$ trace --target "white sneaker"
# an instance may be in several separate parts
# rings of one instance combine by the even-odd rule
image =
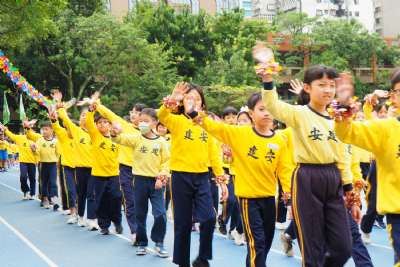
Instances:
[[[50,207],[49,201],[44,201],[43,204],[43,208],[45,209],[49,209]]]
[[[34,200],[34,196],[30,195],[28,196],[28,200]]]
[[[284,253],[289,257],[293,257],[294,255],[293,245],[293,241],[291,237],[287,234],[283,232],[282,234],[281,232],[280,238],[283,250]]]
[[[361,232],[362,236],[362,240],[364,243],[364,244],[368,245],[366,244],[371,244],[372,241],[371,240],[370,234],[369,233],[365,233]]]
[[[228,240],[235,240],[235,233],[237,235],[238,234],[236,230],[237,229],[230,231],[227,236]]]
[[[68,209],[69,210],[65,210],[61,213],[64,215],[70,215],[71,213],[72,212]]]
[[[28,198],[29,198],[27,193],[24,193],[23,196],[22,200],[28,200]]]
[[[275,227],[277,230],[285,230],[286,228],[285,224],[283,223],[276,222]]]
[[[234,243],[239,246],[245,245],[246,244],[245,239],[245,238],[244,234],[241,234],[237,233],[234,237]]]
[[[78,223],[78,226],[82,227],[86,227],[87,226],[87,222],[85,221],[84,217],[79,217],[78,221],[77,225]]]
[[[92,219],[88,219],[87,222],[87,227],[89,231],[96,231],[100,228],[99,227],[97,223],[96,220]]]
[[[67,219],[67,224],[74,224],[78,222],[78,215],[77,217],[74,213],[73,215],[70,215],[68,221]]]

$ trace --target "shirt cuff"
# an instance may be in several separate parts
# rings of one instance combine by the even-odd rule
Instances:
[[[264,90],[272,90],[274,87],[274,83],[272,82],[264,82],[263,84]]]

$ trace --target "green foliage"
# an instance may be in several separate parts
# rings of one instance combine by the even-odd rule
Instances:
[[[13,48],[17,47],[23,49],[30,45],[28,44],[33,41],[45,39],[57,29],[54,19],[63,9],[66,4],[66,0],[44,0],[40,1],[22,0],[2,0],[0,3],[0,47]]]
[[[349,70],[360,67],[370,67],[372,55],[376,54],[379,66],[392,66],[400,63],[400,49],[396,47],[389,48],[379,36],[369,33],[356,21],[336,20],[321,20],[296,13],[279,14],[272,24],[262,20],[246,20],[243,13],[237,10],[213,16],[204,13],[192,14],[187,8],[176,11],[164,1],[155,5],[146,0],[142,1],[121,21],[106,12],[104,0],[54,0],[50,1],[2,0],[0,4],[0,45],[25,77],[42,92],[48,95],[52,87],[60,87],[67,100],[72,97],[80,98],[91,95],[96,89],[102,92],[102,102],[121,115],[125,115],[135,102],[141,102],[153,107],[158,106],[163,96],[167,95],[178,80],[190,80],[204,87],[210,109],[219,113],[226,105],[243,106],[251,92],[259,90],[259,81],[255,74],[251,51],[257,40],[266,40],[268,33],[283,33],[291,36],[294,50],[283,53],[276,53],[276,59],[285,66],[302,67],[305,53],[311,53],[311,63],[331,65],[340,70]],[[43,109],[24,97],[28,115],[44,118]],[[356,94],[361,96],[372,90],[373,86],[363,84],[356,78]],[[378,74],[376,87],[386,88],[389,74],[383,71]],[[0,88],[11,88],[11,83],[2,74]],[[16,94],[9,98],[10,110],[15,112]],[[300,71],[296,77],[300,79],[304,71]]]
[[[259,91],[260,89],[259,87],[249,86],[244,85],[240,86],[235,86],[217,85],[218,84],[204,88],[208,110],[212,111],[218,114],[221,114],[223,110],[226,106],[232,106],[238,109],[241,107],[246,105],[248,97],[253,93]]]

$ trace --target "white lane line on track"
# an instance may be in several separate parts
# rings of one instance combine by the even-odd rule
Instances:
[[[53,267],[60,267],[50,259],[38,248],[31,242],[20,232],[10,224],[1,216],[0,217],[0,222],[2,223],[10,230],[20,239],[37,254],[40,258],[46,262],[48,266]]]

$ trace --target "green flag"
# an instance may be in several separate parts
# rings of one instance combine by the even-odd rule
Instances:
[[[4,90],[3,110],[3,124],[6,125],[10,120],[10,113],[7,100],[6,93]]]
[[[23,121],[27,118],[26,117],[25,111],[22,99],[22,94],[20,94],[19,112],[19,116],[21,121]]]

